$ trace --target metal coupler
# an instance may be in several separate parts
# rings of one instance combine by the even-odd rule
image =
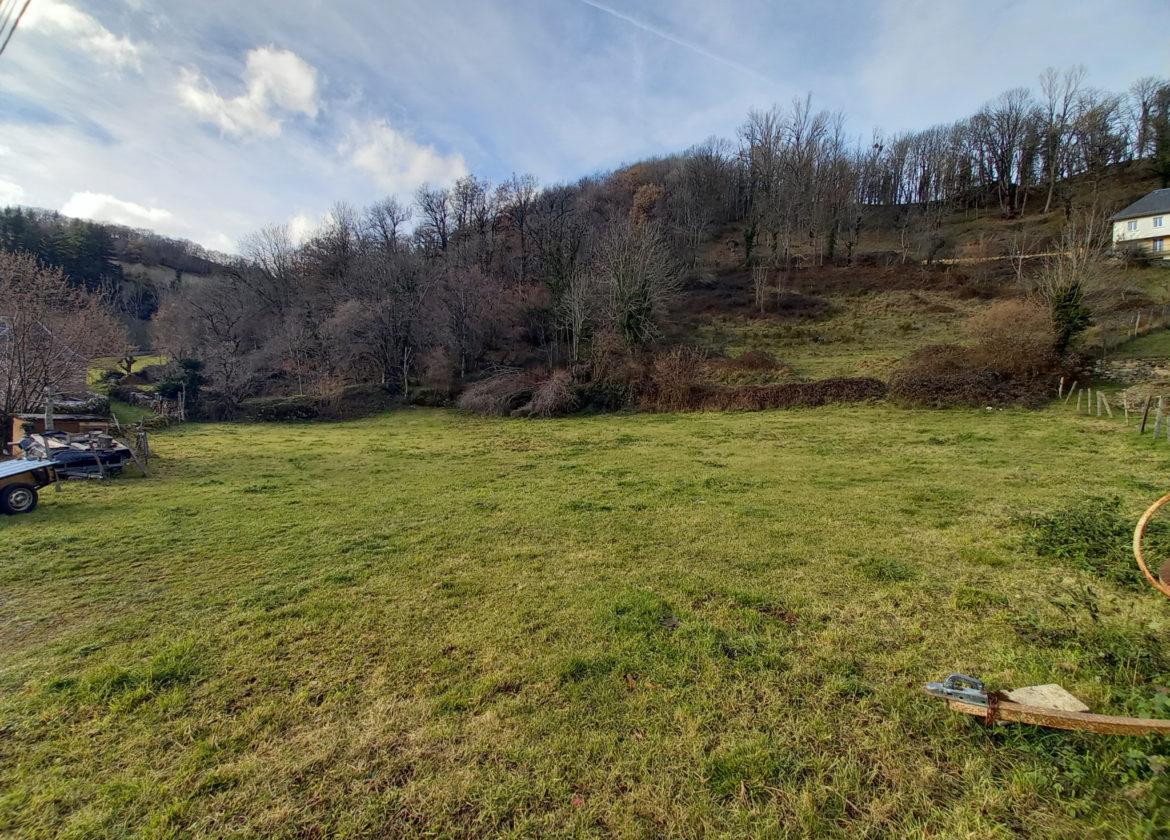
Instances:
[[[988,695],[984,684],[980,679],[957,673],[952,673],[941,682],[930,682],[926,684],[925,691],[931,695],[947,699],[954,699],[969,703],[986,706],[988,702]]]

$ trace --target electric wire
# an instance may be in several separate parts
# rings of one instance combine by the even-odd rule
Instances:
[[[3,54],[18,26],[21,19],[29,7],[31,0],[25,0],[25,1],[10,28],[2,44],[0,44],[0,55]]]

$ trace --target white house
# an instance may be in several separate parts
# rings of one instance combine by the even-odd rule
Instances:
[[[1170,259],[1170,188],[1153,191],[1111,217],[1113,225],[1113,244],[1115,248],[1130,245],[1139,246],[1164,259]]]

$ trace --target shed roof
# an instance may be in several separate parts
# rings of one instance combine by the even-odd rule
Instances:
[[[1111,217],[1110,221],[1118,221],[1162,213],[1170,214],[1170,188],[1156,190],[1133,203]]]

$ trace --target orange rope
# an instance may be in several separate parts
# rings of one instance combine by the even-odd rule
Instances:
[[[1148,524],[1153,515],[1162,507],[1170,501],[1170,493],[1157,501],[1145,512],[1139,521],[1135,530],[1133,548],[1135,558],[1143,575],[1153,586],[1163,594],[1170,598],[1170,581],[1166,582],[1161,581],[1151,573],[1144,559],[1142,547],[1142,541]]]

